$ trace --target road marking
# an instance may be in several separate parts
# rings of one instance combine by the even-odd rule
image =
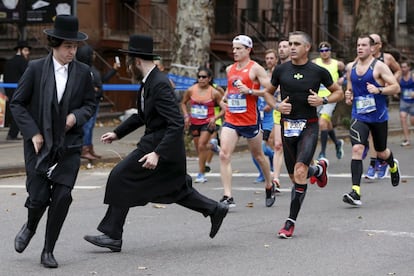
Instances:
[[[259,187],[259,184],[258,187],[234,187],[233,185],[232,190],[243,191],[248,191],[263,192],[264,194],[264,187]],[[279,190],[282,192],[291,192],[291,189],[287,188],[280,188]],[[212,188],[212,190],[223,190],[223,187],[214,187],[216,188]]]
[[[74,190],[87,190],[100,189],[106,185],[93,186],[93,185],[88,186],[84,185],[75,185]],[[250,177],[254,178],[258,176],[257,172],[253,173],[233,173],[232,176],[237,178]],[[20,189],[25,189],[27,186],[19,184],[14,185],[6,184],[0,184],[0,189],[9,189],[13,188]],[[340,174],[329,174],[329,178],[351,178],[351,173],[342,173]],[[260,183],[257,183],[258,187],[250,188],[246,187],[234,188],[233,189],[249,191],[261,191],[264,187],[259,187]],[[92,172],[88,175],[97,176],[104,176],[109,174],[109,172]],[[220,178],[220,173],[206,173],[206,177],[216,178]],[[414,176],[402,175],[401,178],[409,179],[414,178]],[[188,173],[192,177],[196,177],[198,173]],[[281,174],[280,177],[288,177],[288,174]],[[281,191],[290,192],[290,189],[281,189]],[[223,189],[221,188],[213,188],[216,189]],[[385,177],[388,178],[390,177]]]
[[[26,187],[27,186],[19,184],[13,185],[4,185],[0,184],[0,188],[5,189],[25,189]],[[104,186],[79,186],[75,185],[74,189],[77,190],[86,190],[99,189],[103,187]]]
[[[395,237],[405,237],[414,238],[414,233],[412,232],[400,232],[396,231],[380,230],[371,230],[365,229],[367,230],[361,230],[365,232],[378,234],[382,234]]]

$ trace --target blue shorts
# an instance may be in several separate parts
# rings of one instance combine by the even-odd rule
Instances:
[[[260,132],[260,125],[240,126],[236,126],[226,122],[225,121],[222,127],[227,127],[235,130],[239,137],[240,136],[241,136],[247,139],[253,138],[257,136]]]
[[[400,112],[404,112],[410,115],[410,116],[414,116],[414,103],[409,103],[402,100],[400,100]]]

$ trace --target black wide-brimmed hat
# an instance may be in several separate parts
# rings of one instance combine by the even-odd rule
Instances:
[[[65,40],[72,41],[83,41],[88,39],[88,35],[82,32],[78,32],[79,28],[78,18],[74,16],[70,15],[57,15],[54,24],[54,29],[48,29],[44,30],[44,33],[52,37]]]
[[[17,43],[17,44],[14,48],[14,50],[26,48],[28,48],[30,51],[32,47],[30,46],[29,45],[27,41],[23,40],[19,40]]]
[[[153,53],[153,39],[151,36],[141,35],[131,35],[129,39],[129,41],[128,50],[120,49],[118,50],[121,52],[126,53],[131,56],[134,56],[139,57],[145,60],[152,60],[159,55]]]

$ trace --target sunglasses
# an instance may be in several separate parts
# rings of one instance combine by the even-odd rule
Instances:
[[[199,75],[196,77],[204,79],[209,77],[206,75]]]
[[[331,51],[331,49],[329,48],[323,48],[319,50],[320,53],[327,52]]]

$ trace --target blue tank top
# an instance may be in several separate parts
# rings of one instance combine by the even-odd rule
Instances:
[[[262,129],[265,130],[272,130],[274,122],[273,121],[273,110],[269,111],[264,111],[264,108],[266,105],[267,104],[263,97],[259,97],[258,100],[258,108],[260,113]]]
[[[375,81],[373,74],[374,67],[378,59],[374,59],[367,70],[363,75],[357,75],[356,70],[356,62],[352,67],[351,74],[350,78],[351,78],[353,94],[352,113],[352,117],[356,119],[364,122],[373,123],[378,123],[383,122],[388,120],[387,96],[379,94],[370,94],[367,89],[367,82],[379,87],[381,86]]]
[[[409,80],[405,81],[402,77],[400,81],[401,92],[400,99],[408,103],[414,103],[414,98],[411,97],[411,93],[414,92],[414,81],[410,72],[410,76]]]

